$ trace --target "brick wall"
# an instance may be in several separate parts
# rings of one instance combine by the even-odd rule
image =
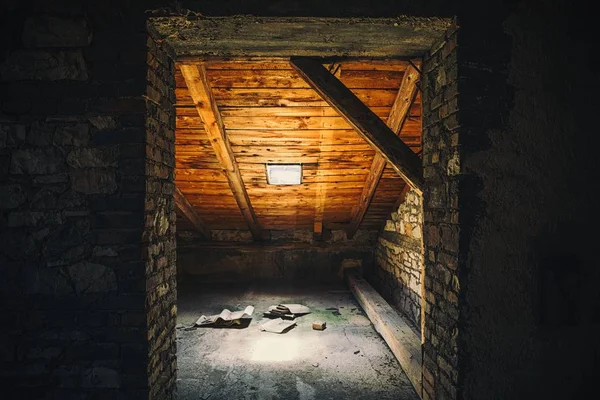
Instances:
[[[423,356],[423,399],[457,399],[458,369],[458,350],[457,345],[459,310],[458,298],[460,289],[459,252],[458,181],[460,170],[458,99],[457,28],[451,27],[443,40],[435,44],[423,63],[423,75],[420,83],[423,91],[423,162],[426,187],[424,198],[425,298],[425,314]]]
[[[176,223],[175,205],[173,197],[174,188],[175,146],[175,97],[174,90],[175,86],[174,63],[157,42],[148,37],[148,65],[147,108],[148,112],[146,121],[147,133],[145,148],[146,159],[145,163],[146,185],[145,224],[146,294],[148,333],[149,346],[146,350],[149,357],[148,371],[150,399],[169,399],[175,397],[176,351],[175,332],[177,305],[176,277],[177,273],[175,233]]]
[[[383,230],[379,235],[375,251],[376,269],[370,273],[369,280],[383,297],[402,313],[417,331],[421,331],[421,290],[423,263],[423,251],[422,230],[423,220],[422,197],[416,192],[411,190],[406,195],[405,200],[399,207],[397,211],[392,213]]]

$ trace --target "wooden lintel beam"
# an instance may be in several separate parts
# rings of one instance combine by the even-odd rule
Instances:
[[[421,193],[423,189],[422,164],[420,158],[374,113],[349,89],[335,77],[322,65],[318,59],[305,57],[292,57],[289,62],[302,78],[332,107],[382,156],[407,183]]]
[[[416,68],[411,65],[407,69],[404,74],[401,84],[386,123],[390,130],[397,135],[399,135],[417,93],[417,86],[416,84],[419,79],[419,73]],[[386,165],[386,160],[378,153],[376,153],[360,197],[359,202],[352,210],[351,219],[348,229],[346,231],[348,237],[352,238],[358,229],[370,205]]]
[[[249,16],[210,17],[205,15],[200,18],[193,19],[183,15],[179,16],[172,15],[160,17],[149,17],[148,28],[153,37],[165,42],[172,51],[174,56],[211,57],[264,57],[321,56],[338,57],[342,54],[348,57],[381,58],[400,57],[413,57],[426,53],[453,23],[453,18],[423,18],[415,17],[354,19],[351,23],[345,18],[283,17]]]
[[[223,122],[209,84],[205,67],[203,63],[196,65],[181,65],[180,69],[200,117],[204,125],[204,128],[216,155],[228,179],[229,185],[245,220],[255,240],[263,240],[263,233],[248,196],[242,177],[226,134]]]
[[[181,215],[185,217],[203,237],[209,240],[211,239],[211,231],[206,225],[198,214],[196,210],[185,197],[178,187],[176,187],[174,193],[174,198],[177,209]]]

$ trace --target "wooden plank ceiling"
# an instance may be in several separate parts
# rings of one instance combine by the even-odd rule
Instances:
[[[368,143],[293,70],[288,59],[235,60],[225,61],[207,61],[202,64],[228,140],[250,202],[261,228],[266,230],[289,229],[312,229],[317,221],[329,229],[347,229],[356,212],[375,157],[375,152]],[[176,64],[176,185],[209,229],[250,229],[232,192],[228,178],[209,138],[181,70],[181,64]],[[324,65],[382,120],[386,122],[399,91],[405,72],[412,68],[409,62],[397,60],[350,60]],[[406,184],[388,164],[377,184],[370,204],[360,224],[360,229],[379,229],[397,205]],[[398,135],[417,154],[421,149],[421,97],[418,90]],[[265,163],[301,163],[303,171],[302,185],[267,185]],[[179,229],[192,229],[192,225],[181,218]],[[185,65],[194,64],[187,59]]]

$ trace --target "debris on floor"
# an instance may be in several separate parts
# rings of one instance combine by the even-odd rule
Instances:
[[[264,314],[265,317],[270,318],[293,319],[299,316],[311,313],[310,308],[299,304],[280,304],[278,305],[270,306]]]
[[[248,324],[252,317],[254,310],[254,306],[248,306],[242,311],[237,311],[233,312],[225,308],[220,314],[209,316],[202,315],[195,323],[195,326],[206,326],[221,327],[240,326]]]
[[[342,314],[339,312],[339,308],[335,307],[328,307],[330,308],[326,308],[326,310],[331,311],[332,311],[332,314],[336,316],[340,316]],[[344,307],[339,307],[342,308]]]
[[[324,330],[326,327],[326,322],[324,321],[314,321],[312,324],[312,329],[315,330]]]
[[[281,318],[276,318],[278,319],[273,319],[265,323],[260,326],[260,330],[263,331],[275,333],[283,333],[287,331],[297,324],[294,321],[284,320]]]

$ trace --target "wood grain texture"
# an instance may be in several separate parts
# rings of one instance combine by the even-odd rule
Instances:
[[[208,78],[212,88],[309,88],[308,84],[288,65],[288,69],[207,69]],[[364,88],[369,89],[395,89],[399,87],[404,71],[400,70],[380,70],[370,71],[349,69],[344,63],[336,64],[336,69],[341,81],[348,87],[352,89]],[[177,88],[186,88],[185,81],[180,71],[176,70],[175,76]],[[406,67],[410,66],[406,61]]]
[[[338,56],[342,54],[348,57],[414,57],[423,55],[451,24],[451,18],[421,18],[400,16],[396,18],[351,18],[277,17],[263,17],[241,16],[189,18],[185,16],[171,16],[167,17],[149,17],[148,28],[155,38],[164,41],[172,51],[174,57],[194,56],[229,57],[245,57]]]
[[[419,73],[413,66],[409,66],[404,75],[396,98],[386,123],[392,132],[399,134],[409,112],[417,93],[417,86],[416,84],[419,79]],[[374,157],[369,174],[366,180],[359,202],[353,209],[352,218],[347,231],[348,238],[352,238],[358,229],[370,205],[383,173],[387,161],[378,153]]]
[[[420,338],[400,316],[360,275],[355,269],[345,269],[344,274],[348,286],[376,329],[387,343],[419,395],[422,396],[422,358]]]
[[[185,217],[185,218],[194,228],[198,232],[206,239],[211,240],[211,234],[210,230],[199,215],[194,207],[190,203],[183,194],[180,189],[176,187],[174,193],[174,198],[177,209],[181,215]]]
[[[292,57],[289,62],[298,72],[325,101],[340,113],[356,131],[380,153],[385,160],[391,164],[401,177],[415,189],[422,192],[423,188],[422,168],[421,161],[410,148],[387,127],[363,102],[322,66],[320,62],[314,59],[302,57]]]
[[[377,152],[330,106],[304,82],[286,59],[255,59],[237,58],[225,60],[206,59],[204,64],[210,84],[218,80],[223,87],[210,89],[226,95],[225,102],[237,103],[233,89],[246,93],[254,90],[253,105],[217,105],[227,138],[256,217],[264,229],[314,229],[315,215],[322,214],[323,229],[331,229],[332,224],[345,231],[351,219],[352,206],[357,204]],[[229,180],[216,154],[206,129],[181,73],[181,65],[198,65],[197,61],[176,65],[179,95],[185,95],[187,104],[176,106],[176,183],[207,224],[214,229],[248,229],[229,185]],[[386,95],[377,106],[368,106],[383,122],[387,121],[403,75],[410,64],[404,60],[345,60],[323,65],[343,80],[357,82],[355,87],[380,79],[394,79],[398,87],[384,83]],[[360,229],[378,229],[391,211],[405,183],[387,163],[370,205],[360,225]],[[266,184],[265,162],[302,162],[303,178],[301,187],[277,187]],[[420,98],[418,94],[398,136],[415,151],[419,151],[421,144],[420,119]],[[270,103],[276,99],[268,90],[255,91],[260,88],[256,78],[264,79],[277,90],[281,105],[265,105],[261,97],[265,95]],[[381,88],[357,88],[365,98],[379,97]],[[303,105],[296,89],[310,91],[314,102]],[[180,218],[180,223],[192,230],[190,223]],[[277,82],[278,73],[284,82]]]
[[[255,240],[262,240],[262,229],[255,214],[234,156],[226,136],[224,127],[215,101],[208,83],[205,67],[201,64],[197,66],[181,66],[181,70],[198,112],[203,122],[204,127],[216,155],[228,179],[229,185],[238,205]]]

